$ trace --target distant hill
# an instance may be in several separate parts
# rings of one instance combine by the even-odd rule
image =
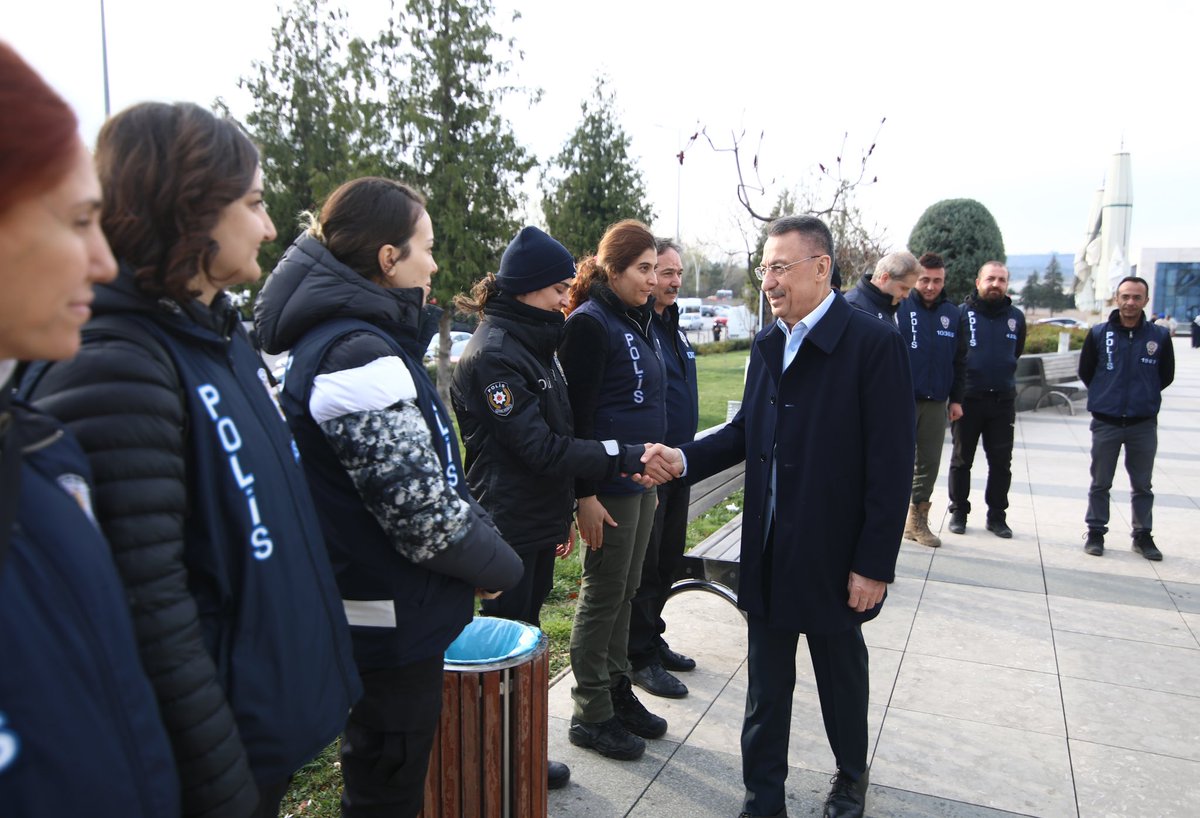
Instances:
[[[1070,253],[1046,253],[1042,254],[1008,255],[1006,263],[1010,274],[1009,290],[1019,291],[1031,274],[1037,272],[1041,277],[1053,256],[1057,256],[1058,261],[1062,271],[1065,285],[1068,293],[1074,280],[1074,256]]]

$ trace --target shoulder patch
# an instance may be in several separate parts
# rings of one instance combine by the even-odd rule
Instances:
[[[514,400],[512,392],[506,382],[501,381],[492,383],[485,388],[485,399],[490,410],[498,417],[506,417],[511,413],[514,407]]]

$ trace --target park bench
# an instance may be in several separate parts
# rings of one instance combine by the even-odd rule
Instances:
[[[1073,400],[1086,393],[1086,386],[1078,377],[1079,351],[1071,352],[1024,355],[1018,359],[1016,373],[1017,397],[1017,408],[1039,410],[1043,405],[1052,406],[1056,397],[1071,415],[1075,414]]]

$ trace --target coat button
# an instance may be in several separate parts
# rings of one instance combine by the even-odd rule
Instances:
[[[760,453],[760,461],[762,462],[766,462],[766,457],[765,453]]]
[[[771,405],[775,405],[776,401],[776,396],[772,395],[770,398],[770,403]]]

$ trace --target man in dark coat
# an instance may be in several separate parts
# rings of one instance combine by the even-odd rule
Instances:
[[[894,327],[850,306],[829,284],[833,249],[830,231],[818,218],[786,216],[771,224],[758,275],[776,321],[759,334],[752,350],[741,412],[722,431],[678,449],[652,447],[645,457],[660,456],[692,482],[746,460],[739,605],[748,615],[749,683],[742,740],[745,816],[783,815],[796,648],[801,632],[807,636],[826,732],[839,769],[823,813],[834,818],[863,815],[867,785],[868,655],[860,625],[878,615],[894,570],[909,497],[915,445],[915,422],[909,361],[900,335]]]

